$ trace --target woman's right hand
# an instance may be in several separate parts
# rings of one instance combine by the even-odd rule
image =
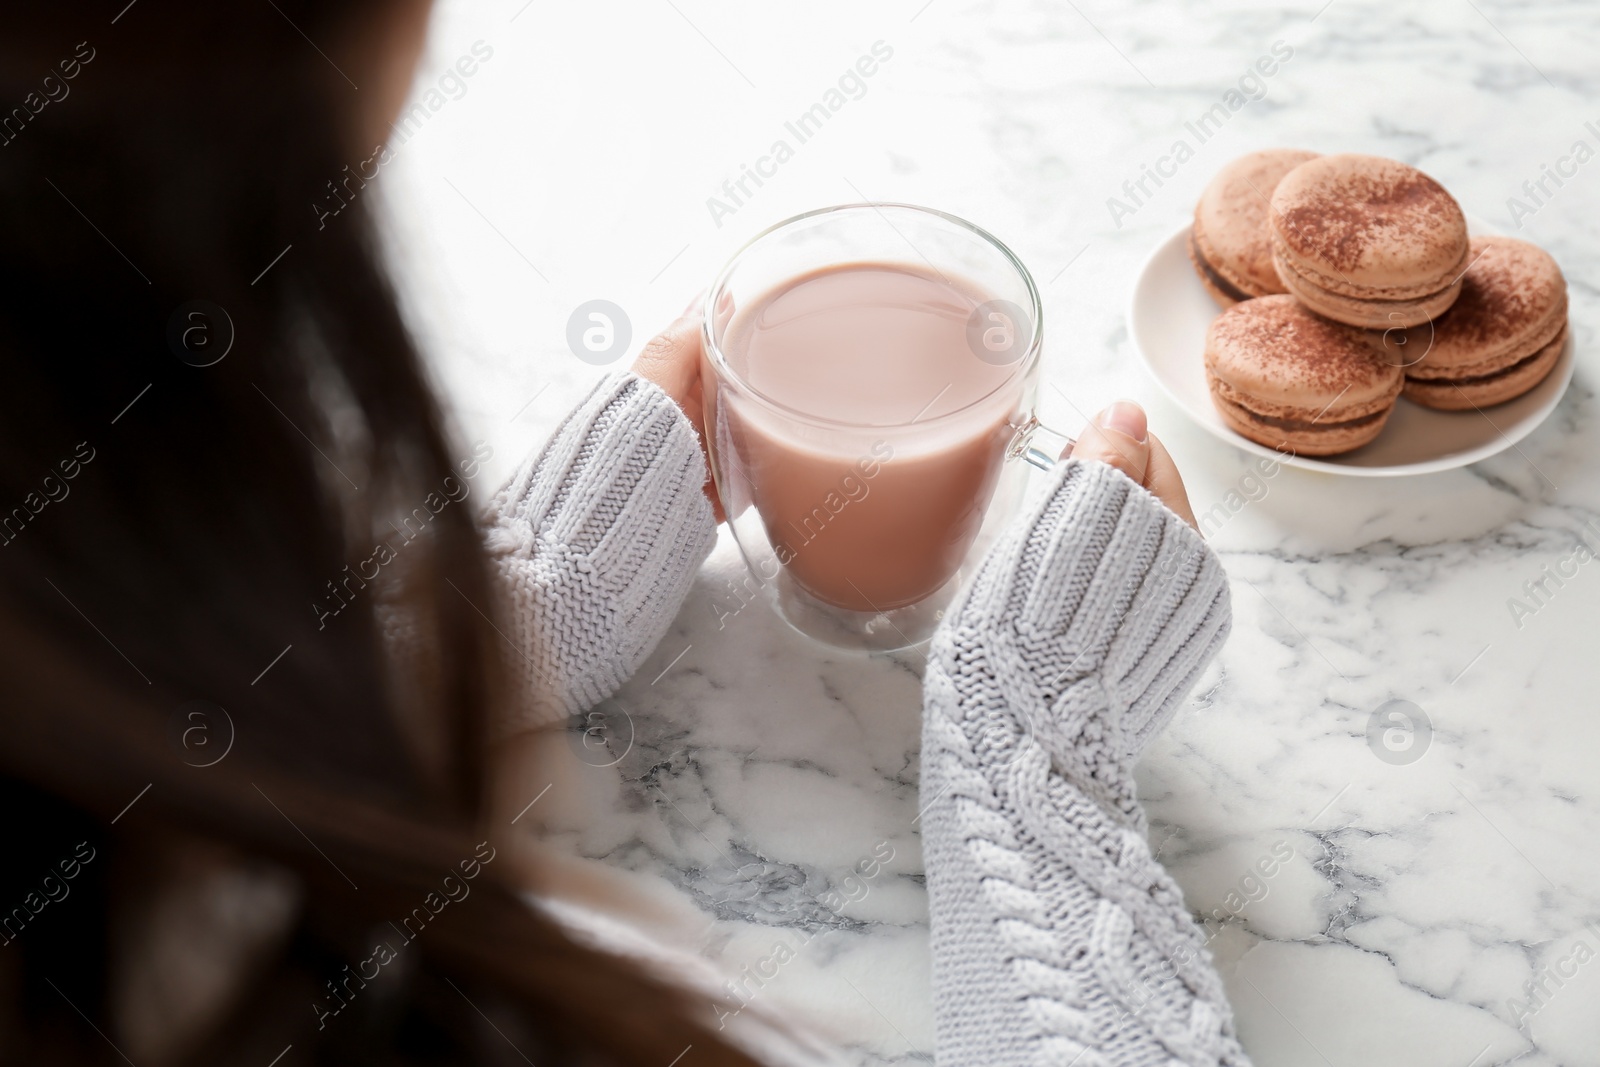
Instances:
[[[1100,412],[1080,434],[1070,455],[1073,459],[1101,461],[1115,467],[1154,495],[1171,510],[1198,530],[1181,476],[1169,453],[1157,438],[1149,432],[1146,414],[1139,405],[1127,400],[1119,400]]]
[[[680,317],[644,347],[632,366],[633,373],[654,383],[671,397],[688,418],[700,440],[702,453],[708,459],[704,490],[718,524],[727,519],[710,473],[703,402],[701,325],[702,319],[701,297],[696,297]]]

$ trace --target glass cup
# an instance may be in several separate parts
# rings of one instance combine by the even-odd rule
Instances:
[[[811,211],[770,227],[742,248],[716,278],[706,297],[703,342],[706,428],[713,478],[733,534],[755,581],[755,590],[795,629],[832,646],[886,651],[913,646],[929,638],[967,573],[1020,503],[1027,464],[1048,468],[1073,442],[1041,426],[1034,414],[1043,326],[1039,294],[1028,271],[1004,243],[972,224],[937,210],[901,204],[851,204]],[[777,401],[754,386],[725,347],[730,320],[784,283],[803,275],[851,264],[878,264],[958,282],[977,296],[964,328],[972,356],[1001,369],[984,372],[984,394],[932,415],[942,383],[935,371],[895,408],[867,417],[837,418],[814,402],[804,411]],[[842,391],[852,388],[848,380],[821,384]]]

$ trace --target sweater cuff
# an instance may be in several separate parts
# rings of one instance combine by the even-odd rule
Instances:
[[[1085,687],[1102,689],[1113,714],[1104,741],[1120,761],[1132,761],[1170,718],[1226,638],[1231,622],[1229,591],[1222,563],[1194,528],[1121,472],[1104,463],[1068,460],[1053,471],[1047,488],[986,559],[954,623],[994,632],[1015,651],[1015,666],[999,668],[1017,676],[1001,684],[1029,706],[1050,708],[1088,698]]]
[[[1100,465],[1124,485],[1123,519],[1131,527],[1142,526],[1153,552],[1147,566],[1127,557],[1107,558],[1103,567],[1133,588],[1132,600],[1115,628],[1100,673],[1112,707],[1127,707],[1123,720],[1123,757],[1136,758],[1168,723],[1225,642],[1231,628],[1231,596],[1226,572],[1219,557],[1194,527],[1116,469]]]
[[[515,689],[498,726],[502,734],[553,724],[595,705],[614,693],[648,656],[665,633],[716,540],[715,520],[703,489],[708,472],[697,432],[674,400],[654,384],[630,372],[604,378],[561,425],[545,449],[525,464],[489,505],[487,542],[506,630],[505,665]]]

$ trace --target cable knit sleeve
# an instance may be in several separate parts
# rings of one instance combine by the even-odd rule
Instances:
[[[923,764],[923,841],[930,893],[938,1062],[943,1067],[1034,1065],[1246,1065],[1218,976],[1178,888],[1150,854],[1131,767],[1153,735],[1166,724],[1226,637],[1230,624],[1230,596],[1221,563],[1190,526],[1125,476],[1105,464],[1068,461],[1053,471],[1047,489],[999,540],[935,637],[925,684]]]
[[[601,702],[625,682],[661,640],[716,539],[715,521],[703,490],[707,470],[696,431],[674,401],[649,381],[627,372],[604,379],[563,422],[547,446],[527,462],[488,505],[486,541],[506,632],[505,665],[515,684],[512,705],[500,716],[503,733],[550,724]]]

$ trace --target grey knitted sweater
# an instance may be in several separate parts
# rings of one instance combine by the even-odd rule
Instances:
[[[1148,742],[1169,720],[1226,636],[1230,623],[1228,586],[1220,563],[1191,527],[1125,476],[1106,465],[1071,461],[1059,465],[1028,509],[991,550],[933,640],[925,684],[922,766],[923,845],[930,902],[938,1063],[945,1067],[1245,1065],[1221,984],[1178,888],[1151,855],[1131,769]],[[502,725],[509,730],[553,723],[602,701],[636,670],[666,631],[717,536],[704,493],[705,468],[695,431],[670,398],[645,380],[626,373],[602,381],[490,504],[488,541],[500,577],[501,615],[518,652],[507,659],[523,695]]]

